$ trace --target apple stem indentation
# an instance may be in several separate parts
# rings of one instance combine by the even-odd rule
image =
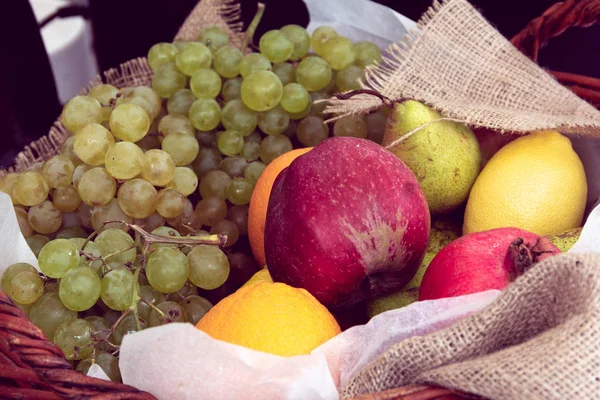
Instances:
[[[542,237],[537,240],[533,246],[525,244],[524,238],[518,237],[509,245],[509,255],[513,262],[513,267],[509,272],[509,278],[511,282],[528,270],[532,265],[545,259],[553,255],[551,242]]]

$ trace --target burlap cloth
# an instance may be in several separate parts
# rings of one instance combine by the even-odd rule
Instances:
[[[466,0],[449,0],[441,2],[436,2],[417,24],[419,30],[411,33],[403,42],[391,46],[386,52],[381,66],[367,69],[365,87],[374,89],[392,100],[412,99],[422,101],[432,106],[447,117],[458,119],[472,125],[503,131],[524,132],[540,129],[556,129],[564,133],[584,134],[600,136],[600,112],[558,82],[551,76],[517,49],[503,36]],[[351,114],[362,114],[381,106],[381,101],[370,95],[360,95],[348,100],[332,100],[325,110],[341,116]]]
[[[345,399],[413,383],[427,383],[460,390],[494,399],[600,399],[600,255],[583,254],[579,255],[563,254],[546,260],[534,266],[505,290],[496,301],[481,312],[465,319],[448,328],[426,336],[408,339],[392,347],[353,377],[341,394]]]

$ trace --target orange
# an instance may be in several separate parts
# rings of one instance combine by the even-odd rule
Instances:
[[[306,290],[279,283],[260,282],[241,288],[219,302],[200,319],[196,327],[216,339],[253,349],[282,356],[291,356],[308,354],[317,347],[341,332],[339,325],[331,313]]]
[[[312,149],[311,147],[292,150],[283,154],[269,163],[259,178],[254,188],[249,207],[248,224],[248,236],[253,254],[259,266],[264,268],[266,264],[264,245],[264,237],[265,223],[269,198],[274,181],[281,171],[291,164],[293,160]]]

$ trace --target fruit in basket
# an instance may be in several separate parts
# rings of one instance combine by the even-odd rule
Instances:
[[[587,199],[587,186],[586,175],[581,161],[573,149],[569,138],[555,131],[538,131],[518,138],[507,144],[493,156],[482,171],[472,188],[466,207],[463,230],[465,234],[502,227],[515,227],[527,230],[542,236],[556,234],[581,226]]]
[[[429,243],[426,252],[414,277],[403,287],[399,290],[390,294],[372,299],[367,302],[367,314],[369,318],[386,311],[406,306],[418,301],[419,289],[424,275],[431,261],[446,245],[459,238],[462,234],[462,220],[457,213],[448,215],[433,217],[431,226]]]
[[[388,123],[382,145],[387,146],[404,135],[426,124],[431,124],[417,131],[405,140],[389,149],[405,163],[412,170],[424,191],[432,215],[450,213],[464,203],[467,199],[471,188],[480,171],[481,155],[477,139],[467,126],[453,121],[444,121],[432,122],[442,117],[435,110],[419,102],[410,100],[395,105],[388,118]]]
[[[243,288],[219,302],[202,317],[196,326],[214,338],[253,349],[282,356],[291,356],[308,354],[317,347],[341,332],[337,322],[327,309],[305,290],[292,287],[282,283],[261,282]]]
[[[271,192],[273,187],[273,183],[282,170],[289,166],[292,161],[311,150],[311,148],[298,149],[285,153],[274,160],[263,171],[255,185],[250,202],[248,213],[248,231],[250,244],[255,260],[261,268],[266,265],[266,261],[264,251],[265,244],[264,240],[265,224],[267,213],[267,209]]]
[[[534,233],[516,228],[499,228],[465,235],[443,248],[432,260],[423,277],[419,291],[419,301],[458,296],[494,289],[501,290],[535,264],[561,252],[559,249],[546,239]]]
[[[415,177],[405,164],[381,146],[365,139],[335,137],[323,141],[309,152],[293,161],[275,180],[268,204],[264,238],[266,262],[274,280],[306,289],[325,305],[336,307],[349,306],[367,298],[388,293],[405,285],[415,274],[424,255],[429,237],[430,217],[425,197]]]

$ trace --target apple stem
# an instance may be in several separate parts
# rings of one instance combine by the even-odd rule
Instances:
[[[509,280],[512,282],[529,269],[534,264],[552,256],[554,254],[553,247],[550,241],[545,238],[541,237],[537,240],[533,246],[529,245],[526,245],[524,239],[519,237],[514,240],[509,247],[509,254],[513,261],[514,268],[509,273]]]

